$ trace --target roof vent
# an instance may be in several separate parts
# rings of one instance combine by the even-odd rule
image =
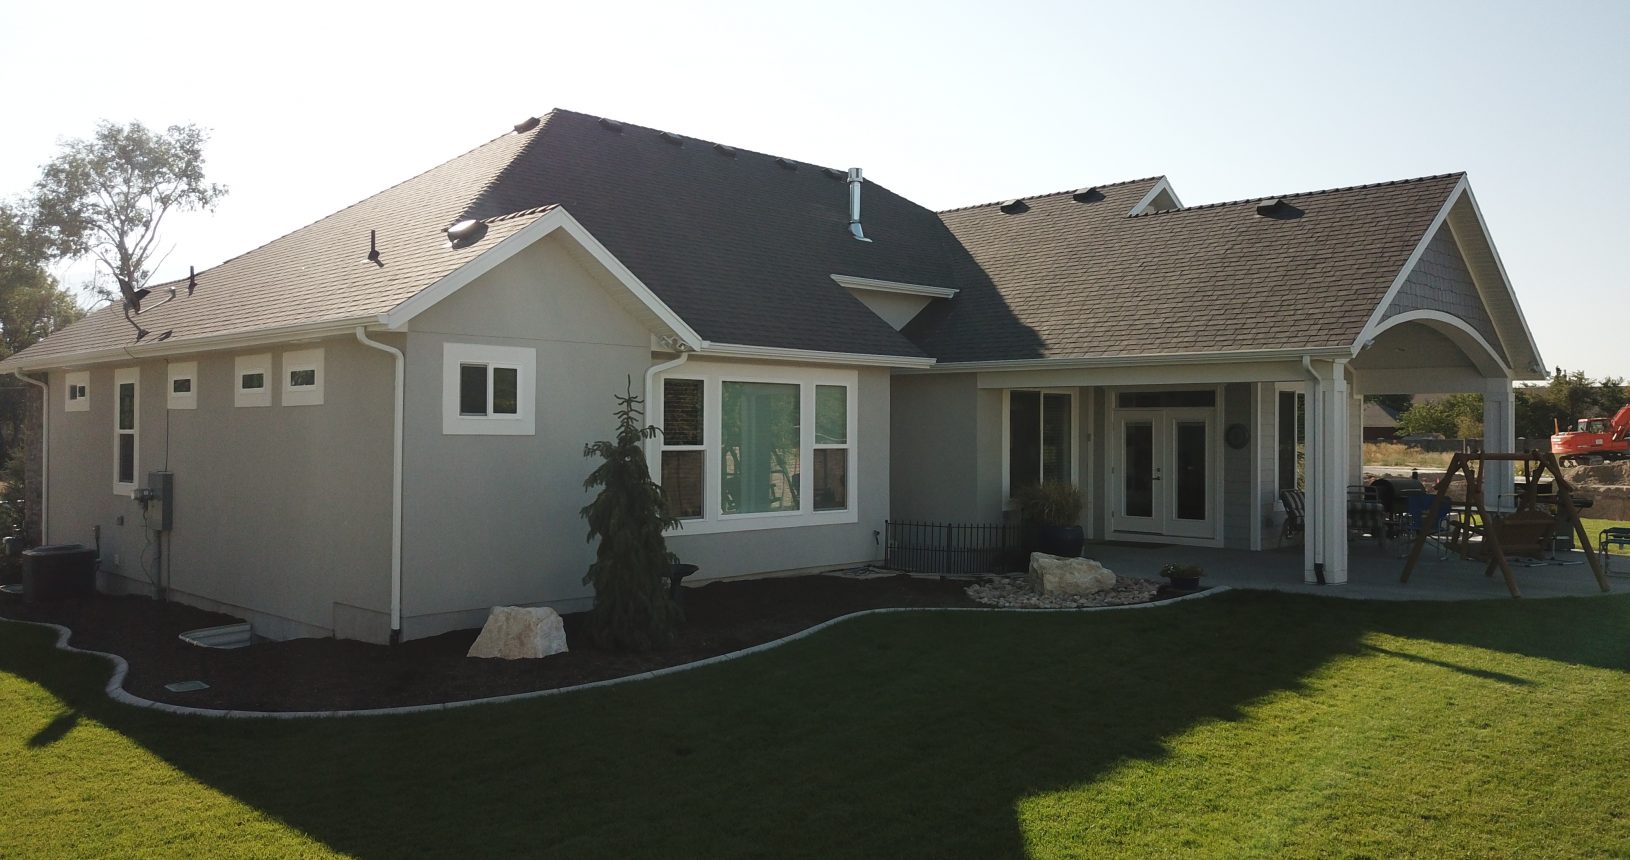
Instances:
[[[871,242],[863,233],[861,222],[861,192],[863,181],[863,170],[857,167],[848,169],[847,176],[849,195],[849,229],[855,239],[866,242]]]
[[[683,146],[683,139],[679,136],[667,131],[658,131],[657,133],[660,138],[669,143],[680,146]]]
[[[194,266],[189,266],[189,276],[187,290],[189,296],[193,294],[197,286],[195,270]]]
[[[377,266],[382,267],[381,255],[377,248],[376,235],[376,230],[370,230],[370,248],[367,257],[368,260]]]
[[[774,159],[778,165],[785,169],[793,171],[797,171],[797,164],[789,159],[782,157],[778,157]]]
[[[541,121],[539,117],[534,116],[528,118],[512,127],[516,134],[523,134],[532,130],[538,127]]]
[[[458,222],[446,229],[451,248],[456,249],[467,247],[477,242],[486,234],[488,227],[484,222],[467,218]]]
[[[1023,199],[1014,199],[1005,201],[1000,204],[1000,211],[1006,214],[1019,214],[1028,211],[1030,207],[1027,204]]]
[[[830,178],[838,180],[845,179],[847,174],[843,171],[832,168],[823,168],[824,174]]]
[[[1298,218],[1305,214],[1302,210],[1290,204],[1282,198],[1277,198],[1271,201],[1261,202],[1255,208],[1257,215],[1270,219],[1283,220]]]
[[[715,143],[712,147],[714,151],[723,156],[734,159],[736,156],[736,149],[722,144]]]
[[[621,124],[609,119],[603,118],[598,118],[597,122],[602,128],[615,133],[621,133],[623,129]]]
[[[1087,187],[1075,190],[1071,195],[1074,200],[1081,203],[1097,202],[1105,199],[1104,194],[1099,191],[1096,187]]]

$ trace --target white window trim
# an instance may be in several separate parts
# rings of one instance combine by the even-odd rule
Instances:
[[[198,383],[197,362],[174,362],[167,365],[166,384],[165,390],[168,409],[192,410],[197,408]],[[178,394],[174,389],[175,381],[185,378],[191,382],[190,391]]]
[[[702,383],[703,390],[702,443],[693,445],[674,445],[668,443],[666,433],[659,435],[655,463],[650,465],[650,473],[657,483],[662,483],[662,457],[667,452],[703,452],[703,489],[702,514],[697,517],[687,517],[680,519],[683,524],[697,523],[706,519],[708,510],[707,489],[711,482],[707,466],[708,432],[711,427],[707,419],[708,393],[707,381],[704,376],[681,372],[662,376],[654,385],[652,412],[652,426],[665,427],[665,394],[667,381],[694,381]]]
[[[1136,542],[1208,547],[1223,547],[1225,541],[1227,512],[1224,506],[1224,446],[1222,442],[1226,384],[1175,384],[1165,384],[1106,387],[1105,392],[1108,436],[1105,440],[1105,451],[1108,468],[1105,486],[1105,508],[1107,533],[1112,539]],[[1210,509],[1215,511],[1213,536],[1208,538],[1177,535],[1153,535],[1115,530],[1115,490],[1112,483],[1120,479],[1124,453],[1115,433],[1116,422],[1123,412],[1150,411],[1137,407],[1122,409],[1119,405],[1119,394],[1167,391],[1214,391],[1214,405],[1210,407],[1164,407],[1161,411],[1180,411],[1187,409],[1197,414],[1209,411],[1211,427],[1207,454],[1210,471],[1207,477]]]
[[[89,385],[90,375],[88,371],[68,372],[65,376],[64,401],[65,412],[87,412],[90,408],[90,390]],[[76,386],[85,388],[85,395],[76,399],[71,396]]]
[[[823,450],[842,450],[847,452],[845,467],[845,493],[846,503],[845,507],[817,511],[823,513],[847,510],[853,507],[849,499],[854,477],[851,466],[854,456],[853,429],[854,425],[853,414],[855,395],[854,387],[850,386],[845,389],[846,393],[845,411],[846,419],[845,441],[841,443],[820,443],[817,437],[813,442],[809,461],[809,472],[808,493],[811,497],[811,506],[813,511],[815,452]],[[818,387],[834,383],[817,383],[811,385],[813,392],[811,396],[812,407],[809,413],[809,423],[818,430]]]
[[[322,348],[284,352],[281,357],[282,406],[314,406],[323,404],[325,381],[324,352]],[[292,381],[292,373],[307,370],[315,372],[315,384],[311,386],[295,386]]]
[[[141,477],[140,462],[140,436],[141,420],[140,409],[141,397],[139,368],[122,368],[115,371],[112,393],[113,457],[113,494],[133,496]],[[134,385],[133,404],[133,427],[129,430],[122,430],[119,426],[119,391],[122,384]],[[127,434],[134,437],[131,476],[131,481],[122,483],[119,479],[119,453],[120,437]]]
[[[232,383],[235,407],[270,407],[272,400],[272,362],[270,353],[257,354],[235,357]],[[262,374],[262,387],[257,389],[243,389],[242,382],[244,375],[255,373]]]
[[[1080,439],[1082,434],[1080,398],[1077,388],[1032,388],[1022,387],[1011,389],[1003,389],[1001,407],[1001,429],[1002,495],[1004,511],[1014,509],[1011,490],[1011,429],[1010,425],[1011,395],[1013,391],[1032,391],[1042,394],[1067,394],[1070,398],[1069,410],[1071,425],[1069,434],[1071,453],[1071,483],[1081,489],[1085,497],[1089,490],[1081,485]]]
[[[671,377],[678,379],[701,379],[704,384],[704,488],[703,517],[684,520],[667,534],[672,536],[856,523],[861,502],[862,444],[859,433],[859,374],[854,370],[719,364],[692,360]],[[723,514],[720,478],[722,468],[721,435],[722,383],[727,382],[795,384],[800,386],[800,453],[803,490],[798,511]],[[818,384],[846,386],[849,451],[847,503],[846,509],[816,512],[813,508],[813,456],[815,432],[815,388]],[[661,427],[663,405],[661,395],[653,393],[650,423]],[[660,478],[661,445],[652,445],[649,464],[656,479]],[[670,376],[660,375],[655,393]],[[678,446],[674,450],[694,450],[694,446]]]
[[[442,410],[444,435],[536,435],[536,348],[462,343],[444,343],[443,348],[443,379]],[[460,366],[466,364],[483,364],[488,366],[489,415],[464,415],[459,412],[460,398]],[[517,369],[517,413],[513,415],[491,413],[492,367],[509,367]]]

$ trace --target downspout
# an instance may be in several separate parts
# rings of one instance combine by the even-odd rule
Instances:
[[[26,376],[19,369],[12,372],[18,379],[40,388],[42,392],[42,419],[41,442],[42,452],[41,475],[41,508],[40,512],[41,544],[48,544],[48,509],[49,479],[48,475],[49,461],[49,423],[50,405],[48,384]]]
[[[683,365],[688,359],[691,353],[681,343],[679,356],[675,359],[659,364],[648,367],[645,375],[644,392],[646,415],[650,415],[655,376]],[[648,467],[652,466],[652,444],[657,441],[653,438],[646,441],[646,455]]]
[[[1316,502],[1322,503],[1323,492],[1317,479],[1323,472],[1318,463],[1323,457],[1324,442],[1318,402],[1323,384],[1311,365],[1311,356],[1304,354],[1300,365],[1310,384],[1305,403],[1305,410],[1308,422],[1304,438],[1309,447],[1314,447],[1314,451],[1304,450],[1304,471],[1307,489],[1319,493]],[[1322,509],[1317,519],[1321,528],[1316,531],[1308,527],[1309,523],[1304,522],[1304,538],[1312,548],[1315,575],[1318,584],[1325,584],[1324,566],[1325,562],[1325,549],[1323,537],[1324,513]],[[1304,518],[1314,509],[1313,505],[1304,504]],[[1319,456],[1311,456],[1315,451]]]
[[[369,339],[363,326],[356,326],[355,333],[357,340],[363,345],[389,353],[394,359],[394,400],[392,490],[392,551],[391,555],[390,640],[391,645],[399,644],[401,638],[402,584],[403,484],[404,397],[405,387],[405,361],[403,353],[394,347]]]

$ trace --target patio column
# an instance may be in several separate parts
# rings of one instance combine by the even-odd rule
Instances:
[[[1325,584],[1346,583],[1348,567],[1346,532],[1346,511],[1350,448],[1349,418],[1352,407],[1346,375],[1346,360],[1338,360],[1328,364],[1312,366],[1315,379],[1310,380],[1307,400],[1308,424],[1306,460],[1306,510],[1304,564],[1304,581],[1317,583],[1321,566]]]
[[[1483,397],[1483,451],[1487,453],[1511,453],[1515,448],[1514,392],[1511,379],[1503,377],[1488,380]],[[1502,500],[1501,495],[1513,492],[1514,482],[1514,463],[1508,462],[1485,462],[1484,467],[1484,504],[1489,510],[1499,509],[1501,505],[1510,505],[1514,501],[1508,496]]]

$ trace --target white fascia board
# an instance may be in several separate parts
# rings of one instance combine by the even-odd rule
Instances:
[[[1468,187],[1466,176],[1462,176],[1450,193],[1397,275],[1350,347],[1350,355],[1356,356],[1377,333],[1384,313],[1393,302],[1429,245],[1431,240],[1448,217],[1454,205]]]
[[[1547,366],[1541,356],[1513,287],[1474,194],[1466,180],[1462,179],[1465,186],[1465,194],[1480,230],[1492,256],[1503,287],[1511,304],[1515,311],[1530,353],[1533,357],[1537,372],[1543,374]]]
[[[693,350],[699,348],[703,342],[701,337],[562,207],[557,206],[493,247],[398,305],[378,319],[390,330],[402,330],[412,319],[531,245],[558,230],[562,230],[598,262],[638,300],[672,334]]]
[[[1106,368],[1153,365],[1257,362],[1314,356],[1348,356],[1346,347],[1324,347],[1244,351],[1176,353],[1086,358],[1056,358],[963,362],[938,362],[927,372],[948,373],[976,371],[1030,370],[1091,368]]]
[[[950,288],[904,283],[852,276],[833,274],[831,278],[840,285],[846,288],[940,299],[948,299],[955,296],[959,290]]]
[[[1128,217],[1134,216],[1144,211],[1160,193],[1165,192],[1171,197],[1177,208],[1183,208],[1180,198],[1176,194],[1167,178],[1162,176],[1156,183],[1138,202],[1128,213]]]
[[[256,330],[190,338],[176,338],[148,345],[136,344],[43,357],[36,360],[20,361],[9,360],[0,364],[0,372],[29,371],[82,367],[119,361],[205,352],[233,350],[284,343],[296,340],[315,340],[328,337],[349,336],[358,325],[374,325],[380,321],[376,315],[332,321],[312,322]]]
[[[708,342],[704,341],[697,353],[698,358],[710,357],[781,361],[902,368],[922,368],[933,367],[935,359],[900,356],[848,353]]]

